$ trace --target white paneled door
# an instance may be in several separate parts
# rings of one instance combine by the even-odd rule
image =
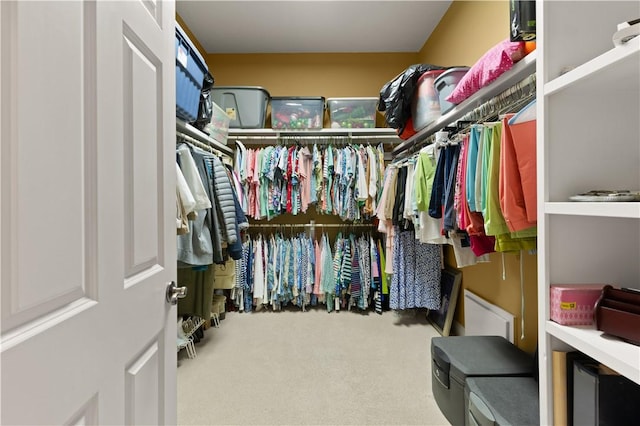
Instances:
[[[1,424],[171,424],[176,422],[176,311],[165,299],[166,285],[175,279],[175,113],[174,2],[149,0],[129,1],[0,1],[0,132],[2,140],[0,153],[1,309]]]

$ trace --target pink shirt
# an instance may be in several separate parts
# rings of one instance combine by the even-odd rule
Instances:
[[[311,152],[309,151],[308,147],[305,147],[299,151],[299,160],[298,160],[300,184],[301,211],[305,213],[310,203],[310,189],[311,181],[310,177],[312,172],[312,164],[313,160]]]

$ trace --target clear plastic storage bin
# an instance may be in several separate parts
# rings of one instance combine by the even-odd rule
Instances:
[[[356,97],[352,98],[327,98],[327,110],[329,111],[330,125],[331,128],[375,128],[376,124],[376,110],[378,98],[372,97]]]
[[[212,115],[210,123],[206,125],[205,129],[210,136],[210,137],[223,144],[226,144],[229,130],[230,118],[225,111],[221,108],[214,102],[212,104]]]
[[[271,100],[271,121],[273,129],[320,129],[323,127],[324,113],[324,97],[273,97]]]
[[[245,129],[254,128],[263,128],[265,123],[267,107],[270,99],[269,92],[262,87],[246,86],[219,86],[211,88],[211,95],[214,102],[224,110],[230,119],[229,127]]]
[[[457,104],[455,104],[447,101],[446,99],[453,91],[462,78],[468,71],[470,67],[457,67],[455,68],[451,68],[442,73],[435,79],[434,84],[436,90],[438,94],[439,101],[441,112],[441,114],[445,114]]]
[[[412,105],[412,117],[414,128],[417,132],[421,130],[441,116],[439,100],[434,84],[436,78],[446,70],[432,70],[422,74],[418,81],[414,94]]]

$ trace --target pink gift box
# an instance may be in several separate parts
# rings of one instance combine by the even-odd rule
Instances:
[[[563,325],[590,325],[594,324],[594,316],[595,304],[601,294],[601,290],[607,284],[577,284],[575,285],[552,285],[550,289],[550,314],[551,320]]]

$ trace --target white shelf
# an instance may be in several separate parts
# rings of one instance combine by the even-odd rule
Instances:
[[[538,315],[540,366],[540,424],[554,424],[552,354],[553,349],[568,346],[587,355],[640,385],[640,347],[590,327],[563,326],[548,320],[550,282],[615,282],[622,286],[637,287],[639,276],[640,241],[637,236],[640,223],[640,202],[569,202],[569,196],[579,191],[600,187],[637,189],[639,173],[638,117],[640,112],[640,36],[616,48],[611,41],[618,24],[637,15],[640,10],[638,2],[566,1],[545,0],[536,2],[539,60],[537,64],[538,86],[538,145],[539,149],[537,181],[539,208],[543,215],[538,226],[538,243],[542,253],[538,258]],[[580,15],[580,24],[566,25],[576,17]],[[561,75],[562,69],[568,65],[575,67]]]
[[[557,338],[581,352],[591,357],[604,364],[633,381],[640,384],[640,347],[625,342],[619,339],[605,335],[600,331],[594,328],[570,326],[563,326],[552,321],[546,321],[546,332]]]
[[[259,129],[229,129],[229,137],[236,137],[240,136],[253,137],[264,137],[275,138],[292,136],[327,137],[333,136],[356,137],[382,137],[400,141],[397,135],[396,130],[391,128],[360,128],[356,129],[340,128],[330,128],[299,130],[278,130],[267,128],[261,128]]]
[[[544,206],[544,211],[546,214],[571,215],[601,217],[612,217],[623,218],[640,219],[640,202],[547,202]]]
[[[629,77],[637,74],[640,63],[640,37],[636,37],[624,45],[616,47],[562,75],[549,82],[544,85],[544,94],[547,96],[567,88],[586,79],[593,79],[594,77],[601,76],[606,79],[605,85],[597,85],[606,89],[612,85],[617,83],[624,84],[637,84],[637,81]]]
[[[533,51],[518,62],[509,70],[505,72],[490,84],[482,88],[476,92],[433,122],[402,143],[394,149],[394,156],[403,151],[408,147],[424,139],[445,127],[460,119],[465,115],[492,98],[507,90],[530,75],[534,74],[536,70],[536,62],[537,52]]]

